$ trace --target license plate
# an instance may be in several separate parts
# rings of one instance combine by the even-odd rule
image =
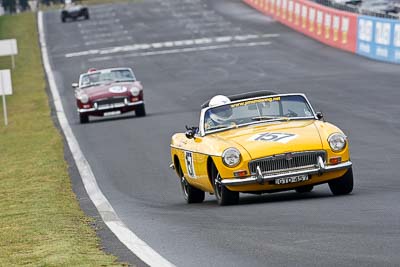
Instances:
[[[121,114],[121,111],[117,110],[119,111],[114,111],[106,112],[105,111],[104,116],[109,116]]]
[[[297,176],[282,178],[275,179],[275,184],[279,185],[293,183],[301,182],[309,180],[309,179],[308,175],[299,175]]]

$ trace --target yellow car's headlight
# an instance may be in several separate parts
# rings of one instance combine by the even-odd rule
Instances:
[[[222,157],[223,163],[228,167],[233,167],[237,166],[240,162],[241,160],[241,156],[240,151],[235,148],[228,148],[223,152]]]
[[[341,133],[333,133],[328,137],[328,141],[331,148],[334,152],[338,152],[343,150],[346,146],[347,142],[347,137]]]

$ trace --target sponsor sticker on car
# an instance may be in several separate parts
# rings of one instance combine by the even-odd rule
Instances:
[[[193,156],[192,152],[188,151],[185,151],[185,162],[187,170],[188,176],[191,178],[196,178],[195,170],[194,167]]]
[[[127,91],[127,88],[124,86],[114,86],[109,88],[109,92],[114,93],[123,93]]]
[[[266,132],[268,133],[263,133],[252,136],[249,140],[254,141],[267,141],[274,142],[287,143],[292,140],[296,138],[297,136],[296,134],[286,133],[272,133]]]

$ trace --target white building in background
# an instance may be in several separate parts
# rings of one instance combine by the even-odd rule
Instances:
[[[36,12],[38,10],[38,6],[39,2],[38,0],[29,0],[28,3],[31,11]]]

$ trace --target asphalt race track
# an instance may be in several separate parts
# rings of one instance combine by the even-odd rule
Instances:
[[[90,6],[91,19],[61,23],[59,12],[51,11],[44,14],[45,33],[51,64],[60,92],[68,120],[85,156],[90,164],[102,191],[124,223],[143,240],[169,261],[178,266],[400,266],[400,260],[400,143],[399,101],[400,97],[400,66],[376,62],[330,48],[307,38],[261,15],[238,0],[148,0],[125,4]],[[262,89],[273,90],[283,93],[301,92],[307,95],[316,110],[324,113],[327,120],[336,124],[349,136],[355,182],[353,195],[333,197],[327,185],[317,186],[313,192],[302,195],[293,191],[259,196],[242,194],[238,206],[220,207],[213,196],[208,196],[203,204],[185,205],[177,177],[168,167],[170,160],[169,144],[171,135],[197,123],[201,104],[215,94],[231,94]],[[133,113],[121,117],[93,118],[90,124],[79,125],[71,83],[77,81],[78,75],[92,67],[101,67],[131,66],[145,87],[145,98],[148,117],[136,118]]]

